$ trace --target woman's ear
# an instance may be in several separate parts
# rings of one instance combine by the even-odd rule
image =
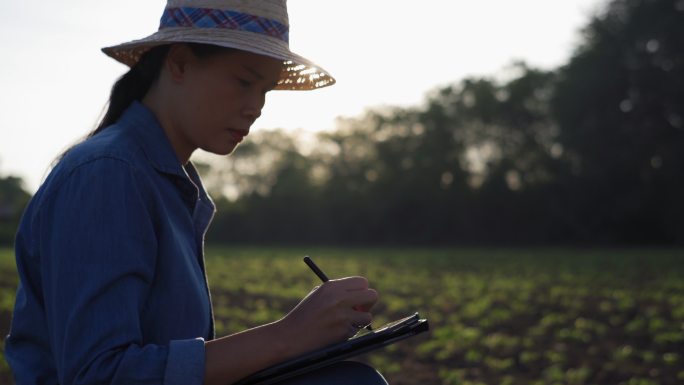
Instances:
[[[173,44],[170,47],[166,57],[164,66],[166,67],[172,81],[180,83],[184,80],[188,65],[191,65],[197,58],[188,45],[181,43]]]

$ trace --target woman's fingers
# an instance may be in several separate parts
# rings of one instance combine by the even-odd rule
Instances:
[[[368,280],[363,277],[347,277],[326,282],[315,288],[284,318],[281,324],[298,336],[301,348],[308,347],[306,350],[348,338],[361,328],[371,323],[372,317],[369,311],[377,301],[378,293],[373,289],[369,288]]]
[[[378,293],[373,289],[367,289],[366,291],[357,293],[351,299],[351,306],[354,310],[362,312],[368,312],[375,305],[378,300]]]
[[[364,277],[356,276],[351,277],[346,277],[344,278],[331,280],[326,283],[331,284],[344,290],[351,290],[349,291],[368,289],[369,285],[368,280]]]
[[[366,312],[362,312],[354,311],[354,313],[349,315],[350,324],[358,329],[362,328],[372,323],[372,317],[370,313]]]
[[[331,281],[324,284],[328,286],[330,291],[334,292],[333,295],[337,295],[336,298],[340,306],[352,308],[358,311],[368,312],[378,300],[378,294],[376,290],[369,288],[367,279],[363,277],[350,277]]]
[[[377,291],[368,287],[368,281],[362,277],[352,277],[328,282],[331,290],[339,294],[337,305],[338,309],[343,311],[343,318],[345,318],[345,323],[349,325],[353,329],[358,330],[370,324],[372,320],[370,309],[374,306],[378,299],[378,295]]]

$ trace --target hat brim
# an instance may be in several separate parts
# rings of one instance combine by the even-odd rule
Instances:
[[[275,89],[282,90],[310,90],[329,86],[335,83],[335,79],[324,69],[304,57],[290,51],[286,43],[276,38],[256,34],[252,32],[225,29],[218,33],[214,30],[210,33],[202,33],[203,31],[195,29],[175,28],[168,28],[159,31],[145,38],[109,47],[102,48],[103,52],[114,59],[131,67],[137,63],[142,55],[150,49],[157,46],[176,43],[193,43],[208,44],[237,49],[271,57],[282,60],[284,64],[279,81]]]

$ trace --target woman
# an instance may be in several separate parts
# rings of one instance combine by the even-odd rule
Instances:
[[[290,313],[276,322],[214,340],[211,305],[204,267],[203,241],[215,209],[189,159],[197,148],[219,154],[229,154],[248,134],[251,125],[260,115],[266,93],[273,89],[315,89],[335,83],[333,78],[304,58],[289,52],[287,40],[287,13],[284,1],[201,0],[193,1],[169,0],[157,32],[146,38],[102,50],[132,68],[112,88],[109,107],[101,123],[88,138],[65,153],[29,204],[17,234],[16,253],[20,281],[10,333],[6,341],[5,355],[18,384],[79,384],[83,383],[150,384],[228,384],[265,367],[346,338],[371,321],[370,310],[378,296],[363,277],[350,277],[325,283],[306,296]]]

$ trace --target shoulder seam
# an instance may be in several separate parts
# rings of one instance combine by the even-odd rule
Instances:
[[[83,167],[100,160],[111,160],[119,162],[127,166],[133,174],[138,174],[138,168],[127,159],[107,154],[105,155],[101,154],[84,159],[65,170],[58,180],[56,180],[54,185],[47,190],[44,191],[44,195],[41,199],[35,211],[38,212],[41,210],[44,203],[49,200],[52,195],[57,191],[72,177],[74,173]]]

